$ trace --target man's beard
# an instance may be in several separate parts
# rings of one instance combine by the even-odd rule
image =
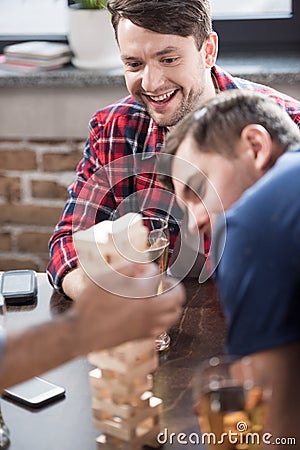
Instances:
[[[156,118],[156,112],[152,113],[151,108],[148,103],[142,101],[143,105],[144,105],[146,110],[155,122],[158,125],[162,127],[173,127],[179,122],[189,113],[195,110],[200,103],[202,94],[203,94],[203,89],[199,89],[197,92],[193,91],[190,92],[188,97],[182,100],[180,105],[171,117],[165,119],[163,118]]]

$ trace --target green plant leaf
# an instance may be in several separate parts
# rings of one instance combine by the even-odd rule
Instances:
[[[79,0],[75,2],[83,9],[102,9],[106,8],[107,4],[107,0]]]

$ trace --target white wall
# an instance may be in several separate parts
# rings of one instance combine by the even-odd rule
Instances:
[[[63,138],[81,138],[86,136],[88,132],[88,121],[96,110],[118,99],[128,95],[126,88],[118,86],[111,87],[106,86],[99,88],[13,88],[0,89],[0,137],[13,138],[40,138],[54,137]]]

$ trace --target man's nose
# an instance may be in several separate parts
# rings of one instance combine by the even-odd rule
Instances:
[[[142,77],[142,81],[141,85],[144,92],[147,93],[153,94],[160,93],[159,91],[162,86],[163,86],[164,82],[163,70],[159,67],[155,65],[146,65],[143,72]]]

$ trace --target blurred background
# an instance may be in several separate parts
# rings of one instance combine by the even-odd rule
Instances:
[[[57,70],[29,73],[0,71],[0,270],[27,268],[44,271],[48,260],[47,243],[67,197],[66,188],[73,179],[76,166],[81,157],[85,139],[88,135],[88,121],[96,110],[127,95],[121,65],[109,70],[81,70],[69,65]],[[236,0],[212,0],[214,27],[220,38],[219,65],[234,75],[272,86],[281,91],[300,99],[300,4],[295,0],[253,0],[247,3]],[[0,0],[0,54],[8,44],[34,40],[43,40],[68,43],[69,24],[67,0]],[[106,45],[104,39],[98,45]]]

